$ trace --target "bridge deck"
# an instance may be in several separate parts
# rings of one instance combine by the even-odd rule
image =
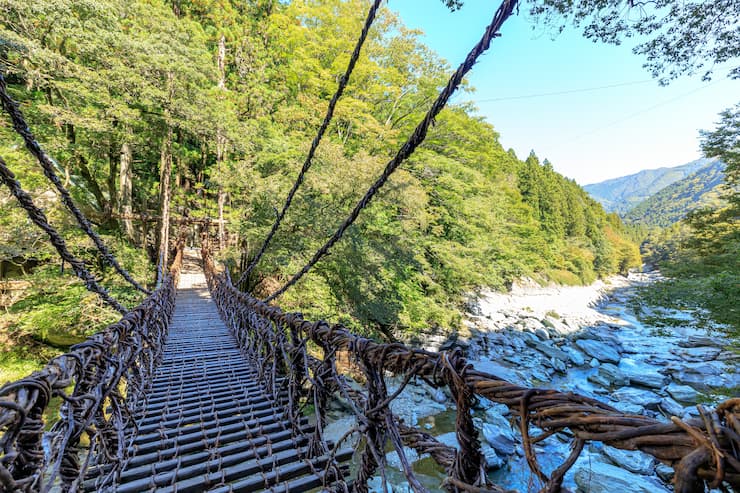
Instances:
[[[122,493],[149,491],[195,492],[308,491],[321,485],[327,457],[308,458],[306,437],[314,430],[305,417],[302,422],[304,434],[296,436],[290,422],[283,416],[286,395],[272,396],[257,379],[257,371],[242,355],[235,340],[220,319],[206,286],[203,272],[189,259],[183,272],[177,294],[177,302],[162,361],[153,380],[146,404],[136,415],[138,432],[115,490]],[[341,460],[349,457],[346,451],[337,457]],[[95,489],[91,480],[87,489]]]

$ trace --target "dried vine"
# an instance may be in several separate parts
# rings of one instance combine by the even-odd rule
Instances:
[[[46,492],[61,485],[62,491],[76,491],[89,469],[97,468],[98,486],[113,480],[121,460],[125,458],[129,438],[124,432],[136,408],[146,402],[146,388],[160,356],[175,301],[175,290],[182,260],[182,245],[180,245],[171,269],[163,285],[118,321],[80,344],[73,346],[69,352],[53,359],[42,369],[21,380],[4,385],[0,392],[0,492]],[[59,420],[44,434],[44,414],[53,398],[63,399]],[[81,439],[85,434],[88,439],[86,446]],[[46,453],[41,440],[48,443]]]
[[[313,392],[325,399],[332,396],[348,404],[357,417],[359,431],[367,438],[358,476],[353,484],[356,491],[366,491],[363,483],[378,469],[384,477],[384,444],[377,437],[389,439],[404,462],[403,450],[392,438],[396,433],[409,446],[421,453],[429,453],[450,475],[445,484],[450,491],[502,491],[485,483],[480,468],[477,432],[468,421],[470,407],[476,395],[506,405],[518,420],[525,453],[533,473],[541,480],[543,493],[559,492],[564,477],[588,441],[599,441],[619,449],[643,451],[675,469],[674,486],[677,493],[703,493],[706,486],[740,489],[740,398],[729,399],[711,410],[699,406],[701,418],[684,421],[674,417],[671,423],[644,416],[625,414],[595,399],[549,389],[525,388],[472,368],[458,352],[435,353],[394,344],[377,343],[353,334],[343,326],[305,320],[298,314],[287,313],[236,289],[225,275],[217,272],[208,251],[203,250],[207,280],[222,317],[240,341],[246,353],[261,361],[267,377],[274,382],[280,376],[292,380],[309,381]],[[419,430],[397,422],[390,411],[389,404],[411,378],[419,378],[436,388],[447,387],[455,398],[458,409],[457,434],[460,451],[456,452]],[[572,454],[548,476],[541,470],[533,445],[566,429],[573,442]],[[286,355],[297,343],[302,347],[313,342],[332,358],[323,362],[312,359],[308,365],[294,365],[271,346],[277,339],[286,345]],[[347,353],[366,374],[367,386],[361,396],[336,369],[333,354]],[[403,376],[405,383],[391,396],[386,395],[383,380],[385,373]],[[417,492],[413,476],[407,471],[409,482]],[[279,332],[293,333],[293,343]],[[315,406],[316,413],[323,413],[326,405]],[[317,423],[324,423],[324,415],[318,414]],[[532,428],[540,429],[533,435]]]
[[[97,233],[93,229],[91,223],[73,201],[71,196],[54,170],[54,164],[50,157],[45,153],[29,128],[17,102],[12,99],[8,93],[6,83],[2,73],[0,73],[0,103],[11,119],[15,130],[23,139],[26,146],[30,153],[35,156],[42,168],[45,176],[52,182],[59,193],[62,201],[75,218],[80,227],[93,242],[100,253],[101,257],[110,265],[127,281],[136,289],[147,294],[151,293],[139,284],[120,264]]]

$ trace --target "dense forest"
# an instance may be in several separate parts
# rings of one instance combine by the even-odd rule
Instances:
[[[352,51],[367,5],[361,0],[221,2],[205,0],[94,0],[6,0],[0,7],[0,62],[11,92],[75,199],[125,265],[139,281],[152,285],[160,228],[156,225],[171,191],[172,217],[213,218],[213,233],[225,248],[220,255],[237,270],[253,257],[291,185]],[[515,279],[527,275],[542,282],[583,283],[640,265],[639,253],[616,214],[608,214],[574,182],[565,178],[533,153],[523,160],[501,147],[496,130],[462,102],[442,111],[425,142],[324,261],[279,301],[288,309],[348,324],[359,330],[400,338],[426,328],[454,329],[460,325],[465,295],[481,287],[504,288]],[[272,244],[245,286],[259,296],[267,295],[299,269],[332,232],[424,114],[452,69],[420,41],[419,33],[408,29],[386,8],[379,15],[310,173]],[[88,293],[4,189],[0,193],[0,252],[2,264],[2,380],[12,378],[118,316]],[[82,235],[6,118],[0,122],[0,153],[79,256],[87,260],[116,298],[130,306],[142,298],[97,259],[93,245]]]

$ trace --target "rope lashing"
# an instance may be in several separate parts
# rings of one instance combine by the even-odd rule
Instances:
[[[363,28],[350,59],[344,75],[340,78],[336,92],[330,101],[323,121],[314,139],[301,169],[289,193],[281,210],[278,214],[274,223],[257,254],[239,278],[236,284],[238,286],[246,279],[259,262],[268,247],[292,202],[295,195],[311,165],[315,153],[326,130],[332,119],[335,108],[344,91],[360,55],[361,50],[382,0],[374,0],[368,12]]]
[[[23,139],[28,150],[38,161],[42,168],[45,176],[52,182],[59,193],[62,201],[75,218],[80,227],[93,242],[100,253],[101,257],[135,288],[140,291],[150,295],[150,292],[139,284],[120,264],[104,243],[102,239],[93,229],[89,220],[75,204],[69,192],[64,186],[54,170],[55,165],[52,160],[43,150],[28,126],[17,102],[12,99],[8,93],[6,82],[1,72],[0,74],[0,103],[11,119],[15,130]]]
[[[359,215],[402,162],[409,157],[424,140],[429,128],[433,123],[434,119],[445,106],[449,99],[459,86],[465,76],[473,66],[481,54],[487,50],[493,38],[499,36],[499,31],[504,22],[510,17],[518,0],[504,0],[500,5],[495,14],[492,21],[486,29],[481,39],[468,54],[464,61],[450,78],[446,86],[440,93],[430,109],[411,135],[398,151],[396,155],[386,166],[382,174],[373,184],[329,240],[318,250],[307,264],[284,285],[264,300],[267,302],[272,301],[286,291],[305,275],[317,262],[327,254],[334,244],[340,240],[347,229],[352,225]]]
[[[84,283],[88,290],[95,293],[107,304],[122,314],[126,314],[128,310],[112,297],[104,287],[100,285],[91,272],[87,270],[82,261],[73,256],[68,249],[62,236],[49,223],[43,211],[34,204],[32,198],[23,188],[2,157],[0,157],[0,180],[5,184],[27,214],[31,221],[48,235],[50,241],[62,259],[71,265],[75,273]]]

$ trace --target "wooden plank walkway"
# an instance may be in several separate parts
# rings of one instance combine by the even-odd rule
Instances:
[[[307,458],[308,436],[314,431],[307,418],[302,419],[302,435],[295,436],[291,423],[283,417],[286,395],[273,396],[258,382],[256,369],[242,356],[235,340],[220,319],[206,286],[204,274],[189,254],[178,287],[177,302],[162,360],[153,380],[146,405],[137,415],[138,434],[134,440],[115,492],[126,493],[149,491],[182,493],[208,491],[225,492],[280,491],[301,492],[320,487],[327,457]],[[347,461],[352,451],[344,451],[336,458]]]

